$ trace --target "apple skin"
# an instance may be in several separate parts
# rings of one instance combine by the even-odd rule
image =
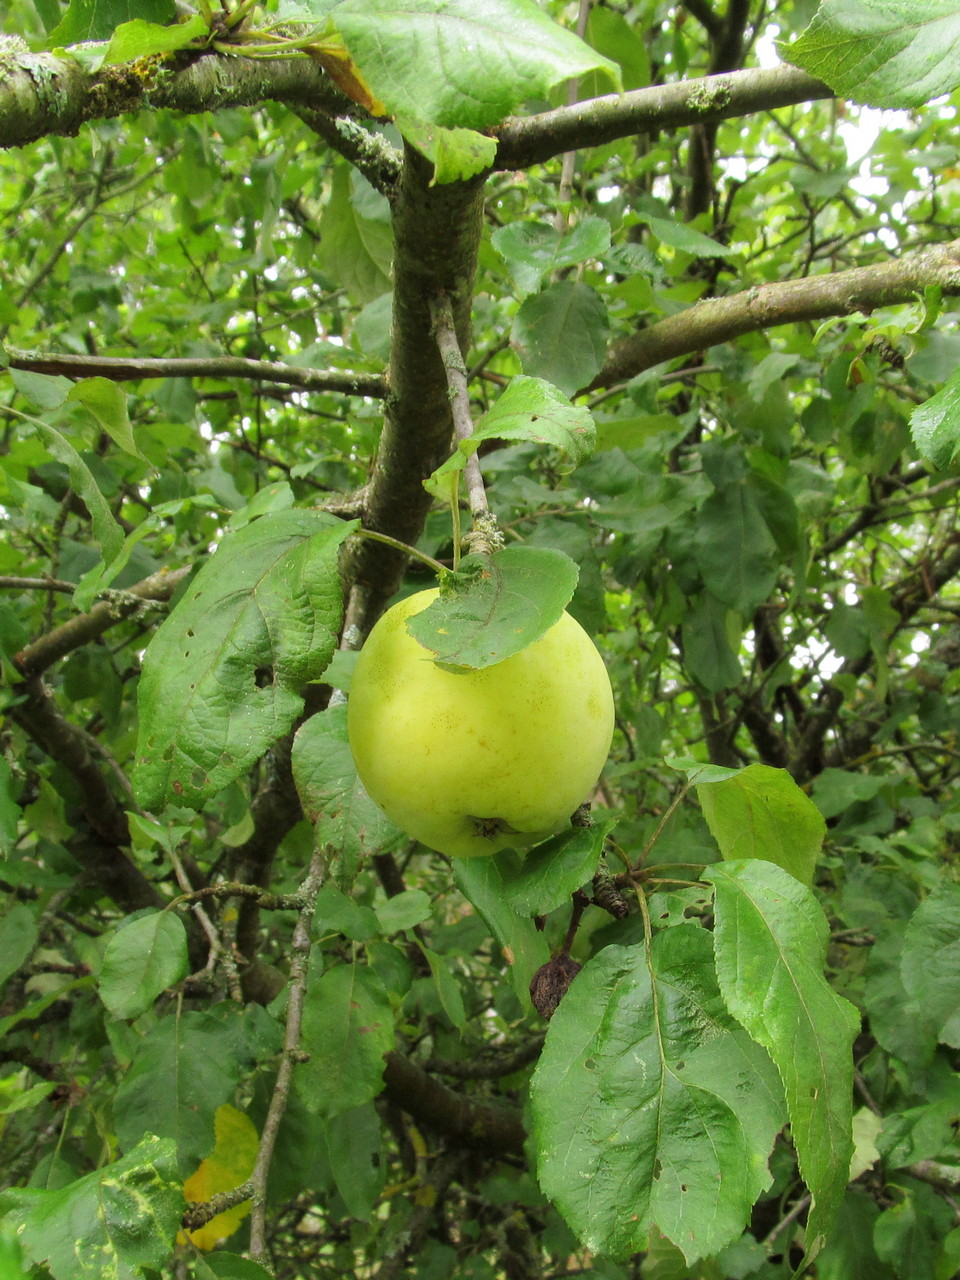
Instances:
[[[490,855],[505,847],[522,848],[566,828],[574,811],[590,795],[608,755],[614,726],[613,695],[604,663],[587,632],[567,613],[531,646],[491,667],[459,673],[442,668],[406,629],[407,619],[427,607],[439,594],[434,588],[406,598],[387,611],[372,629],[355,666],[348,702],[348,736],[358,774],[369,795],[397,825],[424,845],[453,857]]]

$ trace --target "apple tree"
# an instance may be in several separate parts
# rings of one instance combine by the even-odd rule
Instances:
[[[10,0],[0,18],[0,899],[0,1274],[1,1280],[540,1277],[948,1280],[960,1269],[960,789],[960,237],[960,0],[196,0]],[[412,839],[363,790],[350,751],[346,716],[358,650],[389,603],[435,585],[440,598],[409,625],[416,660],[463,682],[531,650],[567,612],[593,637],[613,687],[616,725],[604,772],[559,832],[471,857],[448,856]],[[458,785],[404,780],[425,732],[388,743],[405,803],[433,818]],[[574,715],[513,769],[522,790],[544,789],[547,760],[581,748]],[[583,691],[562,659],[553,665],[574,707]]]

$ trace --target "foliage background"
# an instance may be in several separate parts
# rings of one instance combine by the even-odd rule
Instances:
[[[801,1262],[809,1198],[786,1135],[740,1238],[690,1263],[657,1228],[614,1258],[575,1235],[538,1186],[530,1156],[528,1090],[546,1027],[525,994],[533,969],[565,946],[580,863],[568,856],[562,898],[514,912],[497,867],[451,866],[378,822],[357,796],[332,688],[349,686],[349,652],[296,677],[307,689],[299,749],[287,733],[200,807],[147,811],[131,791],[141,660],[169,603],[223,539],[266,517],[359,519],[446,562],[452,555],[450,514],[421,488],[450,442],[448,393],[430,333],[429,290],[452,292],[477,418],[518,374],[545,379],[594,414],[598,447],[582,465],[527,439],[481,450],[490,503],[512,543],[563,550],[580,568],[571,610],[599,641],[618,699],[615,750],[594,798],[594,820],[616,817],[615,845],[643,863],[660,953],[712,922],[712,903],[691,869],[721,857],[702,802],[670,760],[786,770],[827,821],[814,887],[829,923],[827,976],[863,1017],[854,1048],[854,1163],[833,1232],[808,1275],[948,1278],[958,1270],[958,1079],[960,552],[953,418],[960,197],[956,77],[906,101],[889,47],[879,88],[837,96],[807,78],[789,103],[761,70],[730,119],[678,117],[673,88],[704,75],[767,67],[815,17],[811,2],[540,5],[621,68],[624,89],[662,88],[644,120],[612,132],[573,114],[562,86],[515,106],[491,174],[439,185],[391,127],[373,127],[390,149],[365,150],[322,71],[298,69],[283,89],[212,110],[143,109],[28,140],[16,105],[6,105],[0,171],[2,396],[0,614],[4,723],[0,783],[0,1033],[0,1208],[20,1234],[0,1266],[34,1275],[425,1276],[785,1277]],[[259,1176],[266,1209],[230,1224],[228,1251],[202,1252],[180,1237],[184,1181],[217,1155],[193,1200]],[[348,628],[362,634],[400,584],[405,559],[351,540],[343,556]],[[634,898],[625,919],[580,903],[571,956],[608,965],[645,936]],[[15,0],[2,23],[38,46],[59,20],[64,44],[87,33],[87,6]],[[306,994],[300,1031],[312,1059],[296,1064],[287,999]],[[574,1054],[559,1017],[546,1076]],[[273,1144],[257,1169],[244,1119]],[[341,853],[322,889],[317,851],[332,843]],[[160,671],[159,700],[185,676],[171,659]],[[90,572],[120,553],[107,596]],[[583,101],[610,88],[593,72],[579,79]],[[411,563],[405,590],[433,577]],[[172,362],[121,370],[110,359]],[[895,4],[859,6],[889,20]]]

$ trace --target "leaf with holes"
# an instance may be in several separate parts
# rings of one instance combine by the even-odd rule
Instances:
[[[270,513],[226,537],[156,634],[145,655],[138,695],[140,723],[134,785],[141,805],[154,810],[171,801],[196,807],[244,773],[291,725],[303,707],[302,687],[322,674],[334,651],[341,611],[337,549],[355,526],[316,511],[290,510]]]
[[[690,923],[657,933],[650,948],[609,945],[589,960],[559,1003],[530,1089],[540,1184],[588,1249],[619,1260],[645,1248],[648,1232],[655,1225],[681,1248],[688,1262],[713,1254],[739,1235],[759,1194],[772,1182],[766,1160],[785,1117],[779,1083],[767,1054],[738,1027],[725,1008],[717,986],[710,933]]]

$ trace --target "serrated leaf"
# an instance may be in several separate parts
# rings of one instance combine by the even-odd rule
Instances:
[[[456,980],[450,970],[448,960],[425,946],[421,946],[421,950],[429,965],[441,1006],[455,1028],[462,1028],[467,1018],[462,996]]]
[[[100,376],[79,381],[71,389],[66,398],[68,402],[78,402],[86,407],[103,431],[124,451],[144,461],[148,461],[137,447],[127,409],[127,395],[116,383]]]
[[[639,212],[637,215],[640,220],[646,223],[661,242],[679,250],[700,257],[728,257],[736,255],[736,250],[713,239],[686,224],[665,219]]]
[[[350,884],[364,856],[379,852],[396,841],[402,834],[369,797],[358,777],[347,738],[346,705],[341,703],[312,716],[296,733],[292,754],[293,776],[305,815],[317,825],[317,839],[337,849],[336,873],[339,883]]]
[[[149,22],[139,18],[122,24],[114,31],[104,58],[104,64],[120,64],[142,58],[168,54],[184,49],[195,42],[203,43],[210,33],[210,28],[202,16],[197,14],[183,22],[167,26]]]
[[[38,935],[35,913],[26,904],[14,902],[0,920],[0,987],[27,960],[37,943]]]
[[[302,687],[321,675],[334,650],[341,609],[337,550],[354,526],[313,510],[276,511],[227,536],[157,632],[146,652],[138,693],[140,723],[134,785],[143,808],[156,809],[170,801],[199,808],[207,798],[241,775],[289,728],[303,707]]]
[[[112,1016],[119,1019],[132,1019],[147,1011],[160,993],[179,982],[186,974],[189,966],[186,931],[180,918],[172,912],[157,911],[141,917],[121,927],[112,937],[106,948],[99,977],[100,997]]]
[[[698,512],[694,548],[697,562],[708,590],[717,600],[743,613],[748,613],[767,598],[778,576],[779,558],[775,541],[759,507],[753,488],[748,482],[735,480],[716,489],[705,499]]]
[[[393,252],[393,237],[390,222],[366,216],[351,195],[351,167],[344,163],[333,165],[331,192],[320,220],[320,240],[315,256],[319,265],[360,303],[371,303],[392,288],[391,267]]]
[[[613,817],[594,822],[590,827],[573,827],[532,848],[518,867],[515,853],[494,856],[502,859],[503,888],[506,899],[518,913],[529,916],[546,915],[568,900],[575,891],[592,878],[596,871],[606,837],[620,819]]]
[[[365,1221],[370,1221],[385,1183],[388,1163],[382,1156],[381,1123],[376,1107],[371,1103],[341,1113],[324,1123],[324,1133],[331,1170],[339,1192],[350,1216]]]
[[[955,1048],[960,1047],[960,885],[944,880],[935,887],[914,912],[905,930],[901,960],[901,973],[905,989],[916,1005],[924,1021],[939,1041]]]
[[[72,0],[59,24],[47,37],[47,47],[52,47],[108,39],[119,25],[138,19],[158,24],[173,22],[177,17],[175,0]]]
[[[492,165],[496,157],[497,141],[473,130],[458,128],[445,128],[404,117],[395,122],[405,138],[434,164],[433,182],[440,185],[458,181],[464,181],[481,173]]]
[[[644,947],[606,946],[584,966],[557,1007],[530,1089],[540,1184],[588,1249],[618,1260],[644,1248],[650,1227],[656,1226],[683,1250],[688,1263],[716,1252],[741,1233],[756,1197],[771,1183],[766,1160],[785,1117],[777,1077],[765,1052],[738,1028],[724,1007],[715,978],[710,934],[689,923],[656,934],[648,956]]]
[[[383,934],[387,935],[412,928],[430,918],[432,911],[432,902],[428,894],[419,889],[408,889],[394,895],[376,906],[375,911]]]
[[[550,959],[550,950],[544,934],[537,930],[532,920],[516,911],[506,899],[504,888],[504,861],[506,854],[495,857],[459,858],[454,860],[453,873],[455,884],[484,920],[507,957],[511,966],[510,975],[514,992],[525,1009],[531,1008],[529,989],[531,980],[538,969]],[[519,861],[515,853],[509,856]]]
[[[725,780],[697,783],[697,792],[707,824],[725,860],[762,859],[781,867],[805,884],[810,884],[826,830],[826,823],[816,806],[785,770],[754,763]]]
[[[914,409],[910,418],[910,428],[913,441],[921,455],[936,469],[947,470],[960,456],[960,372],[956,372],[936,394]]]
[[[781,51],[785,59],[826,82],[838,95],[856,102],[883,108],[915,108],[960,86],[960,0],[823,0],[812,21],[798,39]]]
[[[188,1204],[205,1203],[215,1195],[241,1186],[252,1174],[259,1146],[259,1133],[248,1115],[230,1104],[224,1104],[217,1108],[214,1118],[215,1143],[212,1151],[203,1159],[195,1172],[183,1182],[183,1192]],[[215,1216],[201,1227],[184,1233],[197,1248],[209,1250],[234,1233],[251,1210],[252,1202],[247,1200]]]
[[[715,942],[717,974],[727,1008],[751,1036],[768,1051],[782,1077],[800,1170],[813,1198],[806,1231],[807,1260],[820,1251],[844,1195],[852,1152],[852,1045],[861,1021],[854,1007],[834,992],[822,975],[830,927],[812,892],[787,872],[765,861],[750,860],[708,867],[703,876],[715,885]]]
[[[577,467],[593,452],[596,441],[596,426],[588,409],[574,405],[554,385],[541,379],[521,375],[514,378],[493,406],[478,421],[470,436],[460,441],[453,453],[424,483],[425,489],[445,501],[456,500],[456,477],[464,468],[469,457],[487,440],[526,440],[560,449]]]
[[[172,1141],[152,1136],[145,1137],[128,1155],[56,1190],[20,1189],[5,1193],[17,1203],[5,1220],[17,1228],[20,1241],[33,1263],[46,1264],[55,1280],[102,1280],[106,1277],[129,1280],[141,1274],[141,1267],[160,1268],[168,1259],[184,1205]]]
[[[470,0],[342,0],[333,9],[324,0],[304,7],[322,17],[328,13],[367,85],[390,114],[446,127],[462,127],[477,130],[499,123],[515,108],[531,97],[545,96],[553,86],[591,71],[603,72],[613,89],[621,89],[619,67],[594,51],[570,31],[558,26],[531,0],[489,0],[480,8]]]
[[[545,379],[569,396],[588,385],[603,363],[609,332],[609,322],[605,303],[596,290],[580,281],[566,280],[548,286],[540,292],[525,299],[515,316],[510,341],[519,352],[525,372]]]
[[[323,972],[325,956],[317,949],[313,953],[303,1015],[302,1048],[311,1055],[309,1060],[297,1069],[296,1088],[307,1107],[328,1119],[348,1109],[369,1102],[381,1092],[385,1055],[394,1048],[394,1019],[387,992],[374,972],[357,964],[337,964]]]
[[[273,1280],[273,1275],[258,1263],[241,1256],[218,1250],[207,1258],[196,1260],[196,1280]]]
[[[603,254],[610,248],[610,225],[604,218],[586,217],[565,234],[550,223],[537,221],[517,222],[499,228],[491,235],[491,244],[504,259],[517,285],[523,293],[530,293],[538,288],[542,279],[552,271],[579,264]]]
[[[90,513],[94,536],[99,544],[104,561],[111,561],[119,554],[124,542],[124,535],[87,464],[67,438],[52,426],[37,419],[31,419],[31,423],[44,445],[55,459],[67,468],[71,487],[83,501]]]
[[[131,1147],[150,1131],[175,1142],[181,1177],[192,1173],[214,1145],[214,1118],[218,1107],[233,1101],[241,1073],[259,1058],[268,1056],[279,1048],[278,1029],[272,1021],[265,1027],[234,1006],[207,1012],[189,1011],[160,1020],[143,1035],[114,1095],[113,1116],[121,1147]],[[263,1009],[253,1017],[263,1018]]]
[[[577,564],[563,553],[547,548],[512,546],[491,557],[470,555],[461,562],[462,582],[442,588],[437,599],[406,622],[409,632],[443,664],[459,668],[479,669],[495,665],[532,644],[559,620],[575,589],[579,574]],[[482,569],[479,574],[469,573],[474,566]]]

